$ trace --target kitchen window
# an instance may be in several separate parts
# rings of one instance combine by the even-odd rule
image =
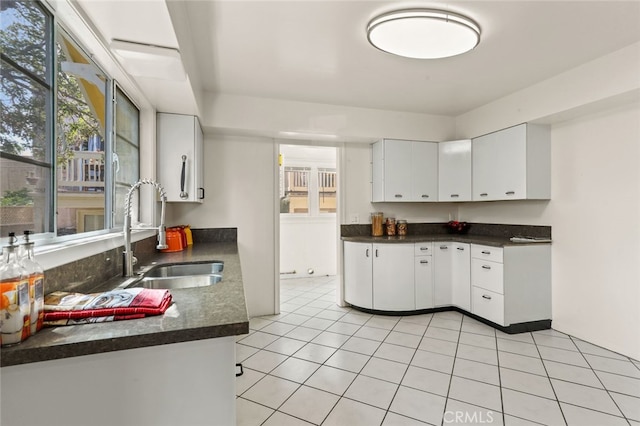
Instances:
[[[139,111],[118,86],[65,30],[55,23],[55,17],[41,3],[32,1],[3,1],[0,19],[0,45],[2,53],[2,92],[0,96],[2,115],[0,131],[0,236],[5,237],[12,231],[18,234],[28,229],[44,237],[104,233],[121,224],[125,189],[137,180],[139,175]]]

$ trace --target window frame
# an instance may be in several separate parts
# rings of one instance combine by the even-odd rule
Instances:
[[[43,12],[46,18],[48,49],[47,53],[48,71],[48,101],[46,107],[46,129],[48,136],[48,159],[49,179],[47,199],[46,203],[48,207],[47,218],[48,222],[48,231],[32,235],[32,240],[36,242],[36,252],[43,252],[68,247],[72,241],[81,244],[94,241],[100,245],[100,241],[117,236],[123,232],[120,226],[115,227],[115,209],[122,207],[116,205],[115,188],[115,175],[112,167],[116,130],[116,94],[118,89],[138,111],[138,149],[137,176],[142,175],[142,164],[140,156],[144,142],[142,137],[143,117],[146,108],[142,108],[136,97],[130,95],[128,88],[132,83],[120,66],[109,54],[99,56],[110,63],[110,67],[105,67],[98,58],[88,52],[87,44],[97,44],[108,53],[108,47],[96,38],[85,43],[67,23],[74,27],[78,24],[68,12],[58,7],[54,10],[46,1],[38,0],[34,2]],[[57,62],[56,45],[60,31],[93,63],[106,78],[105,87],[105,127],[104,144],[105,166],[105,178],[104,229],[67,235],[58,235],[56,216],[58,205],[57,182],[57,128],[56,124],[58,111],[57,98]],[[31,78],[32,73],[12,61],[10,65],[15,66]],[[44,166],[38,161],[20,157],[21,162],[30,163],[36,162],[38,166]],[[8,237],[0,234],[0,244],[8,243]],[[108,69],[110,68],[123,79],[122,83]],[[41,83],[42,78],[34,74],[37,82]],[[81,28],[81,32],[86,34],[86,28]],[[3,153],[3,157],[12,155]],[[64,16],[61,20],[58,15]],[[3,53],[2,58],[7,58]]]

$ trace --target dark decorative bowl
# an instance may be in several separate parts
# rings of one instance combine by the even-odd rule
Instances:
[[[466,234],[470,228],[470,224],[466,222],[453,221],[449,221],[445,226],[447,230],[448,233],[455,234]]]

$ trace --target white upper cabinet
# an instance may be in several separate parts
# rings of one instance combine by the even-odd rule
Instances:
[[[412,178],[412,194],[411,201],[438,201],[438,144],[430,142],[412,142],[411,170],[413,175]]]
[[[437,201],[438,180],[438,149],[436,143],[401,140],[385,139],[372,145],[372,202],[396,201],[400,202],[423,201]]]
[[[470,139],[465,140],[447,141],[438,144],[438,187],[439,201],[471,201],[472,197],[472,155],[471,151],[472,143]]]
[[[513,199],[550,199],[550,131],[548,126],[525,123],[476,138],[472,140],[473,190],[472,201],[508,200]]]
[[[199,124],[198,118],[194,116],[164,113],[157,113],[157,173],[159,183],[165,188],[168,202],[196,202],[201,203],[204,198],[203,175],[203,133]]]

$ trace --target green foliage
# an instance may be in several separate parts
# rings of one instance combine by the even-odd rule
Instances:
[[[41,161],[50,162],[51,130],[47,118],[52,113],[53,93],[57,95],[56,136],[58,163],[62,164],[93,135],[102,133],[99,122],[89,106],[76,76],[65,73],[60,65],[67,59],[61,46],[65,36],[62,31],[58,32],[59,42],[52,46],[46,15],[37,2],[1,0],[0,47],[3,58],[0,68],[0,151],[12,154],[28,156]],[[56,77],[57,87],[52,87],[52,63],[56,60]]]
[[[23,188],[18,190],[12,191],[5,191],[5,196],[0,199],[0,206],[6,207],[7,206],[27,206],[33,204],[33,199],[29,196],[27,188]]]

